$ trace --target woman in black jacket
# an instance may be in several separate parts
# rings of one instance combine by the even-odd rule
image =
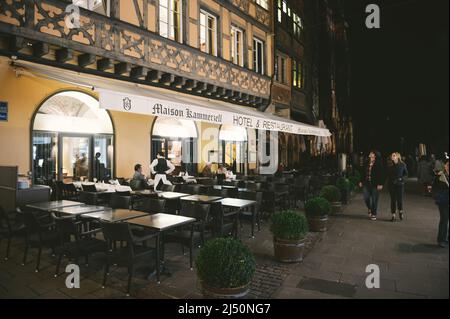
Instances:
[[[404,219],[403,201],[404,189],[405,180],[408,175],[406,164],[401,161],[401,155],[397,152],[393,152],[391,156],[392,165],[388,169],[388,184],[391,201],[391,211],[392,217],[391,221],[394,222],[396,219],[396,210],[398,209],[400,221]]]
[[[438,206],[440,214],[439,228],[438,233],[438,238],[437,238],[439,246],[444,247],[442,248],[448,247],[448,239],[449,235],[448,231],[449,227],[449,161],[447,158],[445,161],[444,169],[438,172],[435,178],[432,188],[436,205]]]

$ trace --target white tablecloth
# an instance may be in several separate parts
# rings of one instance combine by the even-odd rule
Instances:
[[[76,188],[81,190],[82,188],[82,184],[85,185],[95,185],[98,192],[114,193],[115,191],[122,192],[132,191],[131,187],[122,185],[114,185],[101,183],[83,182],[73,182]]]

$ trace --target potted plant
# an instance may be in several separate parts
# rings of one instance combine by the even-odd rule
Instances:
[[[359,189],[358,185],[361,180],[361,173],[357,170],[353,170],[352,174],[349,176],[349,180],[351,184],[353,187],[353,192],[358,191]]]
[[[303,254],[305,243],[305,238],[309,231],[307,218],[304,215],[294,211],[282,211],[274,214],[272,217],[272,223],[270,229],[273,235],[274,247],[274,255],[277,260],[283,262],[299,262],[303,260]]]
[[[320,192],[320,197],[322,197],[326,199],[331,203],[332,211],[334,213],[339,213],[342,211],[341,194],[340,189],[333,185],[327,185],[322,188]]]
[[[328,225],[328,215],[331,210],[331,206],[328,200],[322,197],[316,197],[309,200],[305,203],[305,210],[309,225],[309,229],[314,232],[323,232],[327,231]]]
[[[360,180],[360,177],[356,176],[357,175],[353,175],[348,178],[350,183],[350,192],[352,196],[354,193],[358,188],[357,186]]]
[[[196,261],[197,274],[201,284],[203,296],[213,298],[241,298],[246,296],[249,290],[250,283],[254,275],[256,264],[254,257],[249,248],[239,241],[231,238],[217,238],[207,242],[201,249]]]
[[[350,193],[351,185],[349,179],[342,177],[341,177],[337,180],[336,185],[339,189],[341,193],[341,202],[344,204],[348,204],[350,197]]]

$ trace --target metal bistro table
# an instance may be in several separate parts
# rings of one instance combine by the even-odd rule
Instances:
[[[49,212],[54,210],[57,209],[67,207],[71,207],[84,205],[84,203],[80,202],[73,201],[67,200],[59,200],[57,201],[52,201],[35,203],[26,205],[27,207],[38,210],[43,211]]]
[[[257,201],[241,199],[231,198],[224,198],[216,201],[214,202],[219,202],[221,203],[223,207],[229,208],[237,210],[238,217],[238,219],[241,212],[244,208],[251,207],[252,209],[252,218],[251,233],[251,237],[254,238],[254,227],[256,215]]]
[[[211,203],[221,199],[223,197],[216,196],[198,195],[189,195],[191,196],[182,197],[181,200],[186,201],[194,202],[207,203]]]
[[[158,197],[168,200],[172,200],[182,198],[186,196],[189,196],[189,194],[176,192],[172,192],[166,191],[168,192],[157,192]]]
[[[106,210],[83,214],[82,217],[87,218],[97,219],[109,222],[119,222],[134,218],[136,218],[149,215],[144,212],[134,210],[122,209],[104,209]]]
[[[157,263],[156,275],[158,284],[160,283],[161,263],[164,263],[164,255],[160,257],[161,242],[161,238],[164,232],[181,226],[193,223],[197,220],[194,218],[176,215],[157,213],[159,214],[150,215],[137,218],[130,219],[126,221],[128,224],[140,226],[151,229],[157,231],[156,244],[156,259],[162,261]]]
[[[237,189],[239,193],[240,192],[252,192],[252,190],[247,188],[242,188],[233,186],[219,185],[213,185],[212,188],[217,190],[228,189]]]
[[[172,192],[166,191],[168,192],[158,192],[157,195],[158,197],[166,200],[166,212],[173,212],[174,214],[178,214],[181,209],[181,204],[180,199],[186,196],[189,196],[189,194],[177,192]]]
[[[111,210],[112,209],[104,206],[88,205],[82,205],[78,206],[68,206],[50,210],[59,215],[69,215],[78,216],[83,214],[96,212],[101,211]]]

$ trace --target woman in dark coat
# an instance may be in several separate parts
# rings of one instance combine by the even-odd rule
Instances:
[[[448,238],[449,216],[449,161],[447,158],[445,161],[444,169],[438,172],[433,184],[432,188],[436,205],[438,206],[440,214],[439,228],[438,233],[438,238],[437,238],[439,246],[444,247],[448,247]]]
[[[397,151],[391,154],[391,158],[392,165],[388,169],[388,185],[391,201],[391,211],[392,217],[391,221],[394,222],[396,219],[396,212],[398,209],[400,221],[404,219],[403,201],[404,193],[404,188],[405,180],[408,175],[408,171],[405,163],[402,163],[401,156]]]

